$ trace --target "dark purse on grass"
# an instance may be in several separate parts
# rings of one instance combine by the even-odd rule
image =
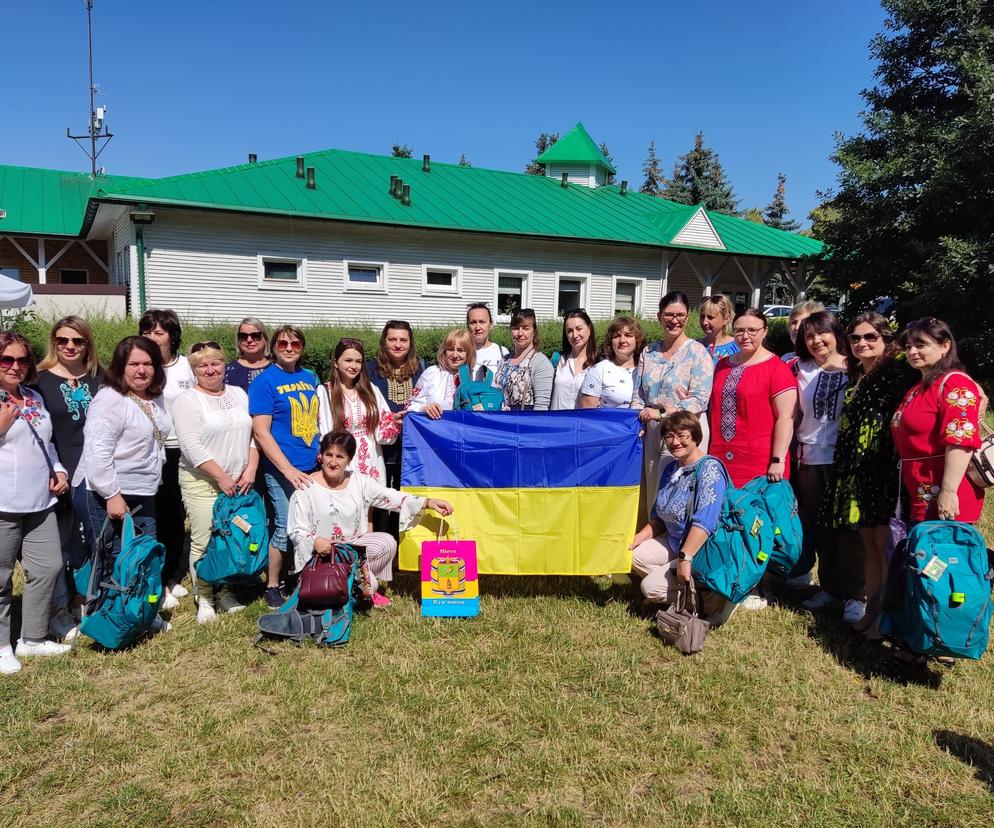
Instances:
[[[667,609],[658,611],[656,615],[656,626],[661,639],[666,643],[677,648],[685,655],[696,653],[702,649],[709,629],[709,623],[697,616],[697,592],[693,579],[687,584],[679,587],[674,603]]]
[[[300,572],[298,599],[300,605],[318,609],[337,608],[345,605],[349,599],[349,579],[352,567],[352,562],[342,545],[335,544],[327,555],[314,554]]]

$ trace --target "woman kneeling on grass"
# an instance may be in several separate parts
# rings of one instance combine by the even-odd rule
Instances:
[[[728,478],[720,460],[704,453],[700,446],[704,436],[698,416],[688,411],[679,411],[668,416],[663,423],[663,437],[666,448],[675,459],[665,466],[661,475],[657,497],[648,523],[636,534],[632,543],[632,570],[642,577],[641,588],[648,602],[664,604],[672,602],[677,584],[689,582],[693,557],[704,545],[717,526]],[[704,610],[714,626],[725,621],[734,605],[721,601],[720,596],[707,591],[702,596]]]
[[[412,496],[384,486],[366,475],[353,473],[348,468],[356,451],[356,440],[349,432],[332,431],[322,437],[318,457],[319,469],[309,476],[315,485],[295,491],[290,499],[288,519],[288,534],[293,543],[295,555],[295,570],[300,571],[313,554],[327,555],[335,542],[349,543],[364,547],[372,581],[374,606],[388,606],[391,600],[381,591],[392,578],[392,563],[397,551],[397,541],[385,532],[368,532],[368,516],[370,508],[399,512],[401,531],[414,525],[423,509],[431,509],[444,516],[452,514],[453,506],[445,500]]]

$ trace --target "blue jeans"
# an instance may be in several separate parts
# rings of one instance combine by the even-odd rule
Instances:
[[[106,500],[95,492],[88,490],[84,480],[72,491],[73,503],[77,516],[82,525],[84,538],[91,555],[99,548],[103,524],[107,517]],[[155,496],[130,495],[121,493],[131,512],[136,530],[152,537],[156,537],[156,525]],[[114,529],[114,544],[113,551],[115,555],[120,551],[121,545],[122,520],[113,520],[112,524]]]
[[[280,473],[275,470],[265,470],[264,475],[266,488],[272,508],[272,520],[270,528],[270,545],[281,552],[286,554],[288,547],[287,523],[289,499],[295,490],[294,486]]]

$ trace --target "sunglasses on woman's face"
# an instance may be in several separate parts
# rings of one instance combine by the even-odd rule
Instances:
[[[881,334],[872,331],[871,333],[859,334],[852,333],[847,336],[849,342],[854,345],[858,344],[861,340],[865,340],[868,344],[874,344],[881,339]]]
[[[264,339],[264,334],[258,331],[246,332],[239,331],[237,334],[237,338],[239,342],[249,341],[256,342],[260,341]]]
[[[63,349],[68,347],[70,343],[77,349],[84,349],[87,345],[87,339],[80,337],[73,337],[55,336],[54,341],[57,349]]]
[[[298,353],[302,351],[303,344],[298,340],[279,339],[276,343],[276,349],[282,351],[289,350]]]
[[[16,357],[5,355],[0,357],[0,369],[7,371],[16,365],[21,368],[29,368],[31,363],[28,357]]]
[[[190,349],[189,353],[193,354],[205,349],[223,350],[217,342],[210,341],[195,343]]]

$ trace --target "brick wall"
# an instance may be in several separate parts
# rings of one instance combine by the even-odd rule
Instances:
[[[88,284],[108,284],[108,275],[80,244],[74,241],[71,247],[62,254],[55,263],[48,268],[47,284],[61,284],[60,270],[86,270]],[[8,238],[0,238],[0,268],[17,268],[20,272],[20,281],[32,284],[38,284],[38,277],[36,268],[12,243]],[[61,250],[68,240],[64,239],[45,239],[46,258],[50,260]],[[87,243],[96,255],[106,264],[108,243],[103,240],[92,240]],[[37,239],[33,237],[18,237],[18,243],[33,257],[37,255]]]

